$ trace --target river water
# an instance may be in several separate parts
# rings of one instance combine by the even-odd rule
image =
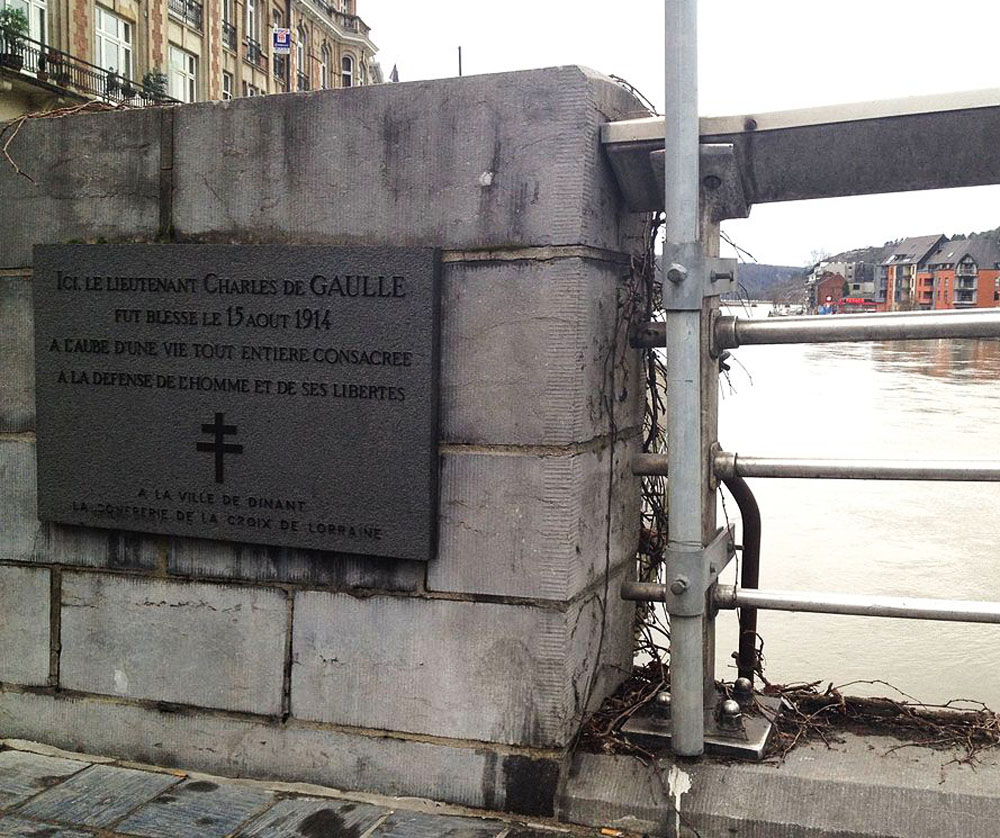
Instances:
[[[722,381],[719,440],[725,450],[763,456],[1000,460],[1000,340],[938,340],[883,343],[759,346],[736,349],[729,382]],[[763,516],[760,588],[990,600],[1000,599],[1000,484],[881,481],[750,479]],[[921,701],[937,703],[960,698],[978,700],[1000,710],[1000,626],[761,611],[758,629],[764,640],[765,674],[773,682],[883,680]],[[719,615],[717,677],[735,678],[731,653],[738,637],[734,613]],[[888,686],[855,684],[848,693],[898,696]],[[729,498],[725,508],[731,521],[740,520],[735,503]],[[760,305],[753,314],[762,317],[767,310]],[[723,582],[734,581],[728,569]]]

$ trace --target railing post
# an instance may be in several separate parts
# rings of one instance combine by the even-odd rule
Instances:
[[[704,591],[697,591],[702,574],[695,568],[682,567],[682,558],[701,551],[706,542],[704,536],[706,458],[702,451],[703,347],[707,347],[703,308],[668,308],[665,313],[667,351],[668,453],[671,478],[668,482],[668,553],[668,557],[667,584],[675,597],[668,597],[671,637],[672,748],[677,755],[696,756],[704,751]],[[702,285],[699,234],[699,128],[697,106],[697,0],[665,0],[665,187],[666,235],[664,254],[665,283]],[[671,269],[672,256],[684,249],[696,264]]]

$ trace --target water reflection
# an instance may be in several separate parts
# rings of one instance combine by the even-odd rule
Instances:
[[[972,381],[997,381],[1000,377],[1000,340],[994,339],[965,340],[903,341],[873,344],[872,359],[878,370],[885,372],[891,372],[901,369],[923,375],[963,382]]]
[[[736,350],[730,385],[723,383],[719,439],[725,449],[762,456],[839,457],[921,459],[1000,459],[1000,340],[944,341],[747,347]],[[763,516],[761,587],[784,589],[998,600],[1000,589],[994,581],[1000,562],[1000,484],[847,481],[750,480]],[[884,679],[927,701],[943,701],[956,697],[976,698],[1000,706],[1000,626],[972,625],[766,612],[759,617],[772,681],[824,679],[838,683],[856,679]],[[734,615],[720,615],[718,674],[733,677],[730,654],[737,638]],[[727,503],[728,517],[739,520],[732,500]]]

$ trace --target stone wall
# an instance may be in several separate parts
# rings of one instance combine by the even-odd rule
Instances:
[[[616,595],[638,536],[638,485],[627,464],[638,447],[642,385],[621,323],[628,254],[641,245],[599,146],[600,123],[637,114],[638,104],[616,84],[579,68],[568,68],[33,121],[24,124],[7,150],[34,182],[0,167],[0,528],[0,736],[31,738],[69,748],[226,774],[304,780],[532,813],[550,813],[559,771],[583,711],[615,687],[631,663],[632,606]],[[36,520],[31,246],[75,241],[286,243],[431,246],[443,248],[439,548],[430,563],[62,526]],[[80,428],[80,445],[113,429]]]

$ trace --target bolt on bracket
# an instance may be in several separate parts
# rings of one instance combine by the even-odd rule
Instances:
[[[690,242],[681,244],[665,244],[663,255],[664,278],[662,283],[663,309],[668,310],[678,310],[685,311],[700,310],[706,297],[716,296],[736,290],[736,260],[704,256],[700,242]]]
[[[710,543],[704,547],[690,546],[668,547],[665,554],[667,573],[665,600],[668,612],[682,616],[696,616],[704,613],[706,592],[735,554],[735,525],[719,529]]]

